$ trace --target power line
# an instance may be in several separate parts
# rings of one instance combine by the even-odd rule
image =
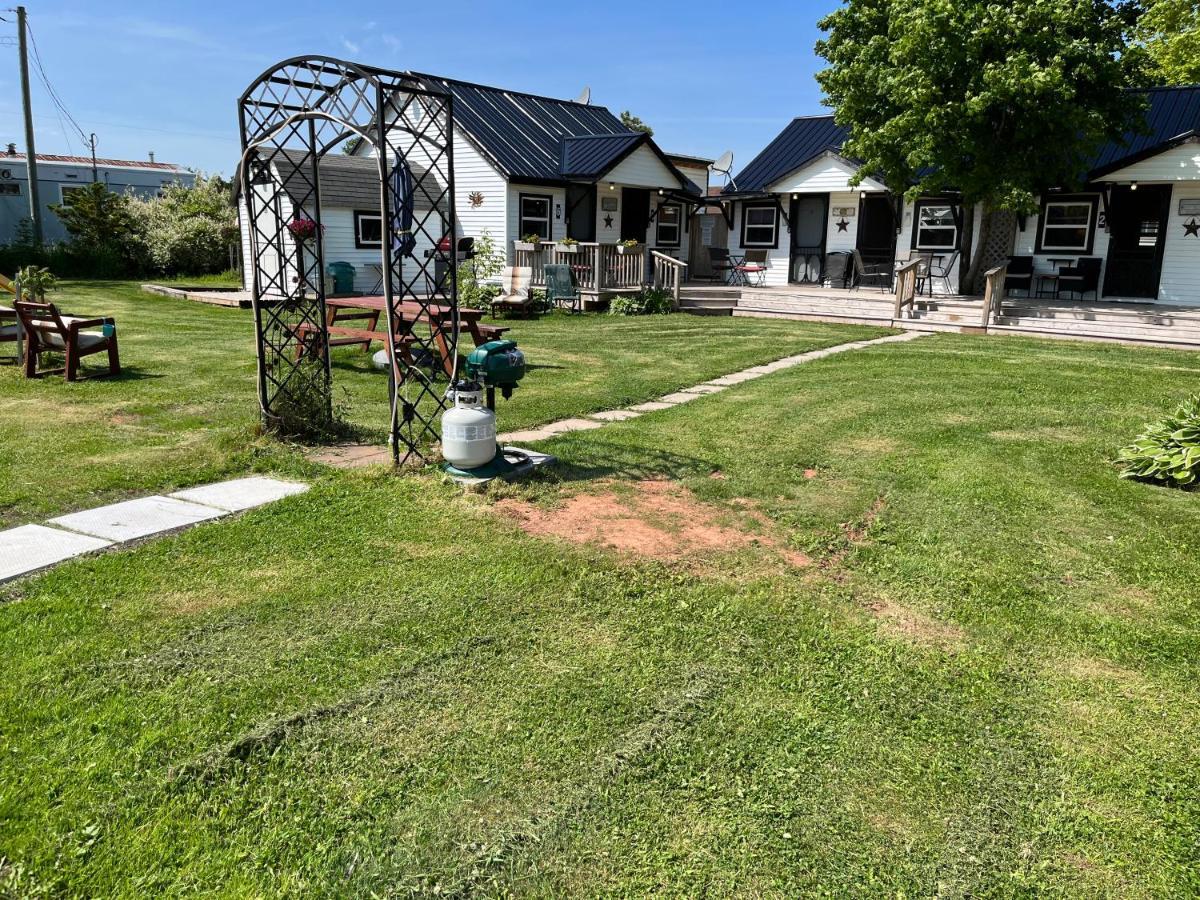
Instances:
[[[53,104],[64,117],[69,121],[81,138],[82,142],[86,145],[89,139],[87,134],[71,114],[51,83],[44,67],[37,42],[32,30],[27,21],[26,29],[29,36],[35,65],[41,80]],[[64,135],[67,130],[63,125]]]

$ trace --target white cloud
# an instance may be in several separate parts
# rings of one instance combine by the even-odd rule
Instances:
[[[360,45],[343,36],[341,42],[344,48],[351,53],[358,54],[361,49]]]

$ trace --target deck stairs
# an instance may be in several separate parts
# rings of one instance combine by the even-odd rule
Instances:
[[[872,288],[843,291],[796,286],[761,288],[684,284],[680,304],[683,311],[699,315],[725,315],[866,324],[915,330],[983,334],[1013,334],[1086,340],[1117,341],[1194,349],[1200,349],[1200,303],[1195,307],[1174,307],[1159,304],[1049,300],[1005,299],[1000,317],[984,326],[981,298],[964,296],[922,297],[900,318],[894,318],[894,296]]]

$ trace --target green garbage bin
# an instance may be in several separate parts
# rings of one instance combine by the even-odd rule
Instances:
[[[352,294],[354,291],[355,269],[349,262],[337,261],[326,266],[326,274],[333,278],[333,288],[335,294]]]

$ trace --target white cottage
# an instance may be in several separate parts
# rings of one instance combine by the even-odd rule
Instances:
[[[1200,86],[1154,88],[1143,92],[1147,101],[1146,128],[1100,149],[1080,191],[1055,191],[1040,199],[1039,214],[1017,218],[1012,244],[991,249],[991,256],[1024,258],[1033,267],[1027,293],[1045,300],[1068,296],[1094,300],[1124,300],[1194,306],[1200,303]],[[797,118],[737,176],[722,195],[733,252],[767,251],[766,285],[831,284],[825,263],[830,252],[858,250],[867,265],[890,265],[917,252],[933,253],[949,270],[946,279],[932,282],[934,293],[957,293],[965,255],[969,254],[973,235],[965,234],[961,198],[950,194],[903,201],[870,176],[853,188],[849,183],[859,166],[840,152],[848,134],[829,115]],[[1063,269],[1082,266],[1098,273],[1091,281],[1060,279]]]

